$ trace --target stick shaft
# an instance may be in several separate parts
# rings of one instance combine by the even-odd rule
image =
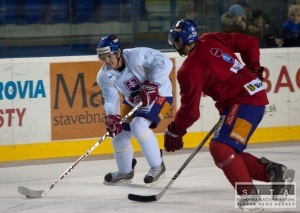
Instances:
[[[38,191],[32,190],[22,186],[18,187],[18,192],[30,198],[40,198],[44,196],[53,188],[69,173],[74,169],[76,165],[80,162],[86,157],[95,149],[109,136],[109,132],[106,133],[106,134],[101,137],[98,141],[77,160],[57,179],[47,188],[43,190]],[[128,114],[123,117],[119,123],[120,124],[121,124],[125,121],[136,111],[141,107],[142,103],[141,101],[137,106],[132,109]]]
[[[101,137],[95,144],[74,163],[56,180],[54,181],[48,189],[44,190],[45,192],[45,194],[49,191],[60,181],[72,170],[74,169],[76,165],[86,157],[95,149],[109,136],[109,132],[105,132],[107,133]],[[121,124],[129,118],[142,104],[142,102],[140,102],[137,106],[132,109],[128,114],[123,117],[119,123],[120,124]]]
[[[173,177],[171,180],[159,195],[158,199],[157,200],[161,198],[162,196],[167,190],[174,182],[177,178],[190,162],[200,150],[203,147],[207,140],[208,140],[215,130],[217,126],[217,123],[207,134],[203,140],[201,142],[196,148],[186,161],[184,163],[181,167]]]
[[[205,137],[185,162],[165,187],[159,194],[155,195],[144,196],[142,195],[129,194],[128,197],[129,200],[144,202],[158,201],[170,187],[181,173],[186,167],[189,163],[199,151],[210,137],[216,129],[218,126],[218,122],[207,134]]]

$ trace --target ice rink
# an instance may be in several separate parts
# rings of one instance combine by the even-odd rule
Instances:
[[[167,168],[165,179],[152,188],[144,188],[143,178],[149,169],[145,159],[140,153],[136,153],[137,165],[135,169],[135,175],[132,184],[123,186],[108,186],[103,184],[103,178],[106,173],[116,171],[116,165],[112,155],[104,156],[88,156],[81,162],[43,198],[35,199],[28,199],[17,192],[17,186],[24,186],[34,190],[42,190],[47,188],[77,160],[80,156],[74,158],[30,161],[7,163],[0,163],[0,213],[50,213],[54,212],[69,213],[136,213],[170,213],[183,212],[226,213],[243,212],[239,209],[234,207],[234,190],[225,177],[222,171],[216,167],[206,147],[204,147],[188,165],[159,201],[146,203],[134,202],[127,199],[129,193],[148,195],[157,194],[162,191],[193,151],[192,149],[179,151],[172,153],[163,152],[165,164]],[[300,142],[290,142],[288,143],[276,143],[249,145],[247,151],[258,157],[264,157],[283,164],[296,170],[295,182],[300,184]],[[297,199],[297,208],[271,209],[265,209],[265,212],[300,212],[300,185],[296,187]]]

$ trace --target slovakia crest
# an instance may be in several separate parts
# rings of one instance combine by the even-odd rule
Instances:
[[[140,84],[136,77],[133,77],[128,80],[123,82],[124,85],[126,86],[128,90],[132,92],[139,91],[141,85]]]

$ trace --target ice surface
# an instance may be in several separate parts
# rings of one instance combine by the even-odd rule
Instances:
[[[234,190],[225,177],[222,171],[215,166],[207,148],[203,148],[194,158],[159,201],[146,203],[135,202],[127,199],[129,193],[145,195],[151,195],[160,193],[194,150],[185,150],[172,153],[164,153],[164,161],[167,168],[165,179],[153,188],[144,188],[143,178],[149,169],[144,157],[138,154],[134,180],[132,184],[123,186],[109,186],[103,184],[103,178],[106,173],[116,171],[116,165],[114,159],[88,156],[86,160],[80,163],[60,182],[42,198],[34,199],[28,199],[17,192],[18,186],[24,186],[34,190],[42,190],[49,187],[77,158],[68,161],[64,160],[40,161],[36,163],[29,162],[15,163],[0,163],[0,213],[54,213],[58,212],[67,213],[144,213],[172,213],[181,212],[228,213],[243,212],[234,207]],[[246,151],[258,157],[264,157],[283,164],[296,170],[295,182],[300,184],[300,142],[291,143],[270,143],[266,145],[260,145],[250,146]],[[297,199],[297,208],[275,209],[265,209],[265,212],[300,212],[300,185],[296,187]]]

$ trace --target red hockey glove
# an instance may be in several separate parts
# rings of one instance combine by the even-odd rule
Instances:
[[[156,83],[148,81],[146,81],[142,84],[141,88],[140,97],[142,102],[143,102],[142,106],[144,107],[148,106],[154,101],[155,101],[159,92],[158,89],[158,85]]]
[[[119,124],[119,123],[121,119],[120,115],[108,115],[107,117],[106,115],[105,124],[106,128],[109,133],[109,136],[112,137],[116,136],[117,135],[122,132],[122,124]]]
[[[254,71],[255,76],[261,80],[262,82],[264,79],[263,75],[264,67],[260,67],[258,70]]]
[[[138,92],[132,92],[129,97],[129,101],[133,103],[139,103],[140,101],[140,91],[136,91]]]
[[[174,122],[171,122],[168,126],[164,136],[164,146],[166,151],[168,152],[173,151],[171,152],[175,152],[175,150],[178,150],[182,148],[183,147],[183,143],[182,138],[186,133],[186,131],[182,132],[181,132],[175,129]]]

